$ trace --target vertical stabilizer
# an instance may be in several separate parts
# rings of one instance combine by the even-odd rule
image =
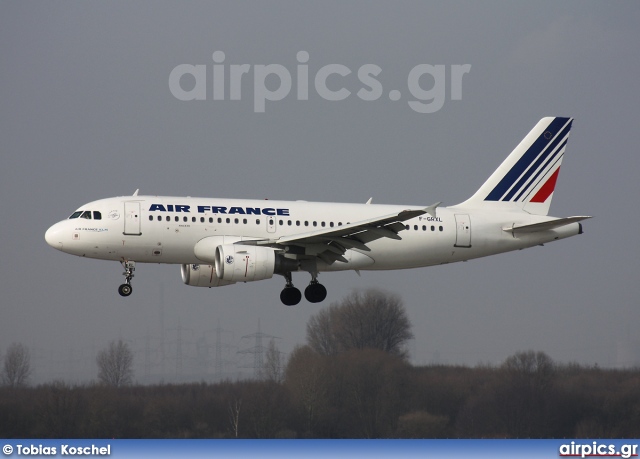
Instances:
[[[564,117],[547,117],[540,120],[536,125],[472,197],[458,206],[475,207],[518,208],[532,214],[547,216],[549,209],[567,142],[573,119]]]

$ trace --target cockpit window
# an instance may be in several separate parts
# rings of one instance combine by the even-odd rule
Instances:
[[[88,211],[77,211],[72,214],[69,218],[70,219],[82,218],[87,219],[92,219],[92,213],[93,215],[93,219],[96,220],[100,220],[102,219],[101,212],[97,211],[90,211],[86,210]]]

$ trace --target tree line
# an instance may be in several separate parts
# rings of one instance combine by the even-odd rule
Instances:
[[[227,381],[214,384],[203,383],[143,386],[133,385],[131,372],[121,372],[121,378],[100,378],[100,383],[78,386],[58,382],[33,387],[5,384],[0,390],[0,437],[11,438],[476,438],[558,438],[562,437],[635,438],[640,437],[640,369],[608,370],[590,367],[557,364],[546,353],[529,351],[515,353],[498,366],[413,366],[407,360],[406,343],[413,335],[400,298],[379,291],[356,292],[312,317],[307,326],[307,344],[296,348],[285,363],[271,342],[261,380]],[[97,365],[114,360],[125,370],[130,367],[124,342],[114,342],[98,356]]]
[[[198,383],[177,385],[129,386],[118,387],[99,384],[73,386],[60,382],[30,387],[0,387],[0,438],[403,438],[638,438],[640,434],[640,370],[606,370],[575,365],[552,365],[551,371],[533,366],[513,367],[508,363],[495,367],[413,366],[400,358],[378,350],[352,350],[333,356],[320,356],[307,345],[297,349],[289,360],[282,383],[269,380],[226,381],[214,384]],[[546,355],[532,352],[514,354],[513,359],[528,361],[532,355],[542,356],[543,361],[552,363]]]

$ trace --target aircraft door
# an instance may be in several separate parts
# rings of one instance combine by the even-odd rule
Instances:
[[[136,201],[125,201],[124,204],[125,211],[124,226],[124,230],[123,234],[128,235],[141,235],[141,223],[140,206],[140,202]]]
[[[454,245],[456,247],[471,247],[471,233],[470,218],[468,214],[455,214],[456,226],[456,241]]]

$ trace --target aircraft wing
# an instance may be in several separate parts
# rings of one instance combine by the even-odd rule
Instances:
[[[275,247],[287,248],[288,253],[315,256],[330,264],[336,261],[348,262],[343,256],[346,250],[354,248],[364,251],[369,251],[368,243],[384,237],[397,240],[403,239],[397,234],[406,228],[403,222],[428,213],[435,217],[435,209],[441,203],[437,203],[431,206],[420,209],[408,209],[395,213],[338,226],[266,240],[251,241],[257,245],[265,245]],[[248,241],[243,241],[244,245]]]

